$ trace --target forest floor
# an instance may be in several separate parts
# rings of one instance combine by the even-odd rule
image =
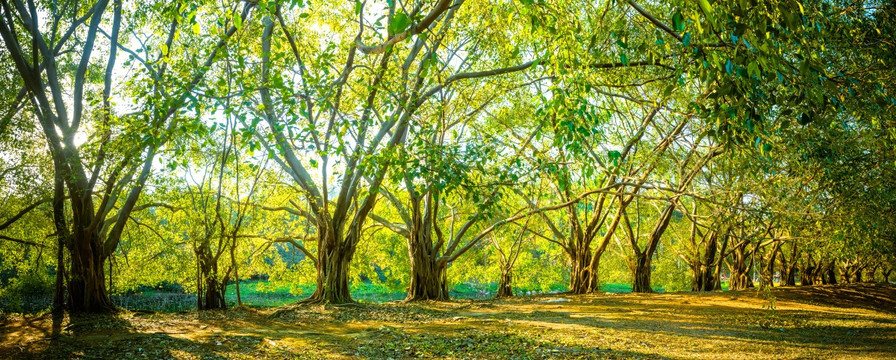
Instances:
[[[264,309],[238,308],[224,311],[159,313],[121,311],[116,315],[80,317],[0,315],[0,359],[65,358],[162,359],[244,359],[467,358],[482,359],[629,358],[774,359],[813,358],[892,359],[896,354],[896,288],[892,285],[860,284],[856,285],[777,288],[770,292],[736,291],[705,293],[558,295],[514,298],[503,300],[370,304],[343,306],[317,306],[295,305]]]

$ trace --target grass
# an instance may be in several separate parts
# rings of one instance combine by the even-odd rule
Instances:
[[[248,359],[398,359],[423,358],[472,359],[552,359],[657,358],[768,359],[833,358],[890,359],[896,351],[896,286],[859,283],[855,285],[776,288],[771,291],[776,300],[773,312],[766,308],[767,297],[753,290],[705,293],[558,295],[533,296],[501,300],[370,304],[347,306],[290,306],[262,309],[241,308],[223,311],[171,313],[123,312],[113,315],[70,318],[47,315],[0,317],[0,358],[31,359],[103,358]]]

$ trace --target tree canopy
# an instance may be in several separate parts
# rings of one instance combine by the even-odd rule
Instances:
[[[3,80],[0,116],[0,287],[11,289],[24,281],[55,285],[54,307],[95,313],[115,307],[110,295],[168,282],[196,295],[199,310],[227,307],[226,289],[242,280],[263,278],[313,302],[352,303],[352,289],[371,283],[407,293],[407,300],[446,299],[458,285],[496,284],[498,296],[513,296],[514,290],[598,292],[605,283],[631,283],[632,291],[741,289],[756,286],[789,285],[889,279],[896,257],[896,94],[896,5],[889,1],[792,0],[684,1],[473,0],[324,2],[297,0],[246,0],[242,1],[0,0],[0,74]]]

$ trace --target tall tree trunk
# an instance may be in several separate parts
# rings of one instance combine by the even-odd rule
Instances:
[[[69,304],[71,312],[105,312],[113,309],[106,290],[104,270],[104,258],[102,254],[102,243],[96,234],[79,228],[75,234],[71,257],[71,274],[69,286]]]
[[[433,300],[437,300],[444,301],[449,300],[449,293],[447,285],[447,272],[444,264],[418,248],[409,247],[411,267],[411,274],[406,301]]]
[[[592,259],[592,255],[591,251],[583,246],[578,246],[569,255],[571,264],[570,275],[570,292],[576,294],[585,294],[599,291],[599,282],[596,278],[596,272],[591,268]]]
[[[512,280],[512,270],[508,268],[502,268],[501,275],[499,283],[496,297],[513,297]]]
[[[630,239],[635,255],[634,259],[630,259],[629,265],[632,272],[632,292],[637,293],[649,293],[653,292],[651,284],[652,258],[658,246],[660,239],[670,223],[676,205],[673,201],[664,209],[650,234],[647,244],[643,250],[638,249],[636,239]]]
[[[438,198],[429,193],[422,197],[410,193],[410,220],[408,232],[405,234],[408,245],[408,255],[411,271],[406,301],[435,300],[445,301],[450,299],[447,284],[447,262],[439,260],[438,251],[433,245],[434,222],[437,221],[438,203]]]
[[[831,284],[832,285],[837,284],[836,276],[835,267],[833,263],[831,263],[827,268],[826,274],[827,278],[827,284]]]
[[[632,273],[632,293],[649,293],[653,292],[651,285],[651,262],[646,253],[641,253],[633,260],[631,265],[630,265]]]
[[[782,244],[780,241],[776,241],[771,250],[760,272],[760,289],[764,289],[769,288],[774,286],[774,267],[776,262],[776,258]]]
[[[796,280],[795,280],[797,268],[795,264],[790,264],[782,270],[782,286],[796,286]]]
[[[736,246],[732,254],[732,260],[730,272],[729,290],[742,290],[752,287],[752,281],[749,276],[749,271],[746,260],[747,260],[746,247],[750,244],[745,242]]]
[[[729,234],[727,231],[722,238],[721,248],[719,252],[719,257],[715,265],[714,270],[714,285],[713,290],[721,290],[721,276],[722,264],[724,261],[725,256],[729,239]]]
[[[716,234],[712,233],[704,244],[703,259],[699,261],[699,263],[692,266],[694,270],[694,280],[692,286],[692,291],[711,291],[715,289],[715,275],[717,264],[716,265],[717,247]]]
[[[238,271],[238,264],[235,258],[235,250],[237,243],[237,237],[236,232],[234,232],[231,245],[230,250],[231,265],[234,272],[235,282],[235,288],[237,300],[237,306],[242,306],[240,287],[240,279]]]
[[[317,278],[315,291],[309,298],[301,301],[305,303],[318,303],[341,304],[354,302],[351,296],[349,279],[351,262],[355,249],[355,241],[351,238],[341,239],[341,227],[331,226],[319,228],[318,247],[318,253],[315,261]],[[348,236],[355,236],[358,232],[351,231]]]
[[[224,298],[225,286],[218,279],[218,274],[217,261],[206,244],[201,244],[196,251],[198,266],[198,280],[202,287],[197,289],[198,305],[198,310],[226,309],[226,302]]]
[[[56,273],[54,297],[52,306],[54,311],[59,311],[63,309],[65,305],[65,295],[64,274],[65,270],[64,255],[64,244],[62,238],[59,236],[57,243]]]
[[[801,286],[809,286],[815,284],[813,273],[815,272],[816,267],[811,264],[807,264],[800,272],[800,280]]]
[[[791,252],[789,257],[784,255],[783,248],[781,251],[781,255],[780,259],[782,270],[781,277],[781,285],[786,286],[796,286],[796,269],[797,271],[799,249],[796,243],[792,243],[790,249]]]
[[[55,184],[52,213],[55,227],[57,234],[57,248],[55,288],[53,304],[53,312],[60,312],[65,306],[65,281],[64,272],[66,271],[64,255],[66,244],[69,240],[68,227],[64,212],[64,186],[61,176],[60,178],[57,168],[57,176],[55,176]]]
[[[848,265],[842,264],[844,265],[840,265],[840,269],[841,283],[846,284],[847,284],[851,283],[852,279],[851,278],[850,266]]]

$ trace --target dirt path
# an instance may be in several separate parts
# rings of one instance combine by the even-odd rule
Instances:
[[[887,359],[896,355],[896,286],[862,285],[775,289],[772,302],[753,291],[694,294],[606,294],[582,296],[527,297],[515,299],[477,302],[444,302],[347,306],[285,307],[273,309],[238,309],[220,312],[166,314],[125,312],[115,315],[73,319],[49,316],[0,318],[0,359],[132,358],[167,359],[267,358],[272,359],[436,358],[517,359],[570,358],[664,358],[751,359],[824,358]]]

